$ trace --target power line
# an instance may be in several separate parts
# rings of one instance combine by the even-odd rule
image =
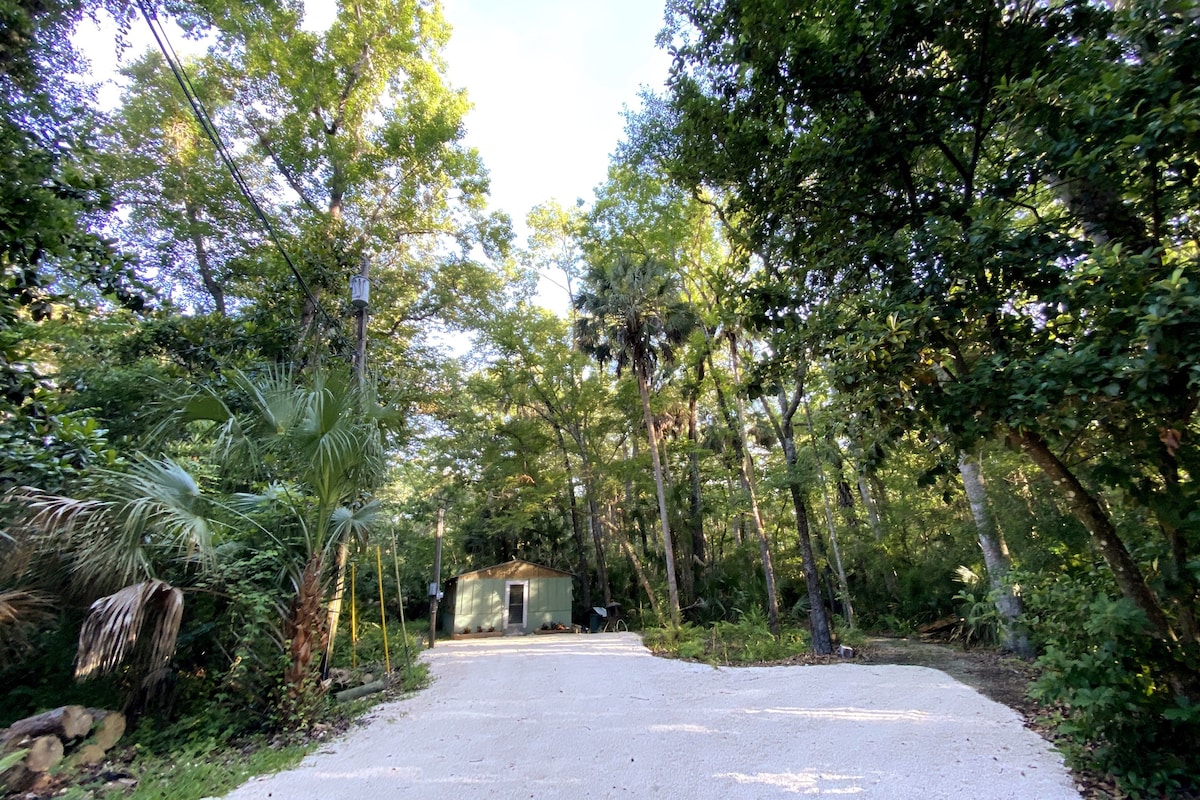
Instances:
[[[284,259],[290,271],[306,297],[342,340],[346,341],[339,325],[312,292],[298,270],[281,241],[274,227],[257,201],[225,144],[220,134],[185,71],[154,11],[149,8],[145,0],[139,0],[138,5],[160,49],[202,129],[214,146],[219,157],[230,173],[236,185],[255,213],[273,243]]]

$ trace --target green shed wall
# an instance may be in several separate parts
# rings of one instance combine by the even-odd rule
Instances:
[[[474,632],[477,627],[502,629],[506,585],[512,581],[528,581],[527,617],[526,632],[538,629],[544,624],[556,622],[571,624],[572,579],[566,576],[560,577],[472,578],[463,576],[453,587],[452,608],[447,608],[441,620],[442,629],[460,633],[465,627]]]

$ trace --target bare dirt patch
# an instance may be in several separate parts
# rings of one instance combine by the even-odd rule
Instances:
[[[1028,696],[1029,685],[1037,676],[1037,669],[1028,661],[989,649],[966,649],[959,645],[910,639],[875,637],[855,655],[861,663],[922,666],[940,670],[984,695],[1017,711],[1022,717],[1026,727],[1035,731],[1052,743],[1057,742],[1054,730],[1045,720],[1046,710]],[[1118,789],[1112,776],[1100,772],[1071,768],[1077,788],[1086,800],[1121,800],[1127,796]]]
[[[1029,684],[1036,676],[1036,670],[1029,662],[991,650],[970,650],[951,645],[906,639],[872,638],[856,655],[860,662],[886,664],[922,666],[941,670],[990,698],[1014,709],[1031,722],[1040,713],[1037,705],[1027,695]]]

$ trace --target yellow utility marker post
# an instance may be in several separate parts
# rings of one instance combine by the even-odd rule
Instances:
[[[386,616],[384,606],[384,593],[382,579],[381,549],[378,544],[376,548],[377,556],[377,570],[381,615],[381,622],[383,637],[383,641],[385,652],[385,662],[386,674],[390,677],[391,672],[390,663],[390,655],[388,646],[386,622]]]
[[[356,565],[352,561],[351,566],[351,634],[352,649],[351,658],[352,669],[356,669],[358,636],[357,631],[356,602]]]

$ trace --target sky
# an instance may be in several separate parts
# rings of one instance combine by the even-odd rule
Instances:
[[[669,56],[654,46],[654,37],[662,27],[663,3],[653,0],[444,0],[444,14],[455,30],[445,52],[451,84],[466,90],[475,107],[467,117],[467,143],[478,148],[491,174],[493,206],[508,211],[516,223],[522,223],[529,208],[553,198],[568,206],[580,198],[590,202],[593,189],[605,179],[609,158],[624,130],[623,106],[637,107],[639,87],[660,88],[668,73]]]
[[[590,203],[594,188],[605,180],[609,157],[624,133],[623,107],[637,108],[640,87],[660,88],[667,76],[670,57],[653,43],[663,23],[663,0],[443,0],[443,13],[454,32],[443,54],[452,87],[465,89],[474,107],[466,117],[466,143],[478,149],[491,177],[491,208],[510,214],[521,245],[526,234],[525,216],[532,207],[555,198],[568,207],[580,199]],[[84,29],[76,36],[93,65],[93,76],[103,79],[113,75],[119,64],[110,45],[112,35]],[[322,28],[337,7],[332,0],[314,0],[306,9],[305,27]],[[132,43],[120,63],[127,63],[154,44],[143,23],[131,32]],[[556,288],[543,280],[540,293],[544,306],[565,308],[565,297],[555,297]],[[113,86],[101,94],[107,106],[116,104],[119,91]],[[182,53],[194,46],[177,35],[171,42]]]
[[[536,205],[555,199],[565,206],[592,199],[593,189],[605,180],[610,156],[624,133],[624,107],[637,108],[640,88],[660,89],[667,76],[670,58],[653,43],[663,24],[663,2],[653,0],[444,0],[444,14],[454,31],[444,53],[451,85],[465,89],[474,106],[466,119],[466,143],[478,149],[491,176],[491,206],[511,215],[519,244],[524,244],[526,213]],[[542,305],[565,316],[570,302],[558,276],[541,276],[536,300]]]

